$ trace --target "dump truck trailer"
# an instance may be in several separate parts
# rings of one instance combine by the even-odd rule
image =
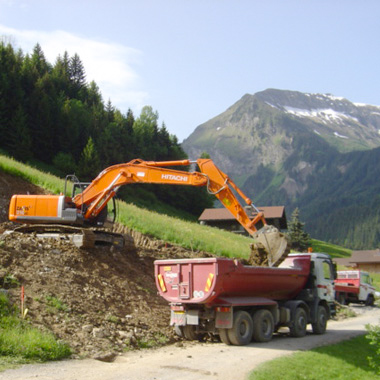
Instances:
[[[314,333],[321,334],[325,332],[328,319],[335,313],[334,302],[334,287],[335,269],[330,257],[321,253],[310,253],[306,254],[290,254],[279,267],[268,267],[246,266],[237,260],[225,258],[214,258],[159,260],[155,261],[155,275],[157,288],[161,296],[170,303],[171,313],[170,323],[178,334],[190,340],[198,339],[207,334],[218,336],[225,344],[246,345],[252,341],[267,342],[272,338],[273,333],[283,326],[288,327],[291,336],[300,337],[306,335],[307,325],[311,324]]]

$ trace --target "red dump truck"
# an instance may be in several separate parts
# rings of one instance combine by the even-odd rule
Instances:
[[[372,306],[374,305],[376,289],[372,284],[372,280],[368,272],[357,270],[349,270],[345,271],[337,271],[337,278],[335,282],[335,297],[338,302],[344,305],[351,303],[362,303],[368,306]]]
[[[301,337],[306,334],[307,324],[311,323],[313,332],[320,335],[325,332],[328,319],[335,313],[334,300],[334,280],[336,272],[330,256],[320,253],[310,253],[306,254],[290,254],[279,267],[261,267],[247,266],[236,260],[224,258],[181,259],[171,260],[155,260],[155,272],[156,284],[160,295],[170,303],[171,313],[170,323],[178,334],[190,340],[195,340],[206,334],[218,335],[224,344],[245,345],[253,340],[259,342],[269,341],[276,330],[283,326],[289,327],[290,336]]]

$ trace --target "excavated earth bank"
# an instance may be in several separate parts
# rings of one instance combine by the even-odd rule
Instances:
[[[39,239],[36,234],[8,233],[15,226],[7,221],[9,201],[13,194],[40,194],[45,192],[41,189],[0,171],[0,288],[4,287],[16,305],[20,305],[20,289],[23,284],[25,291],[25,306],[28,310],[26,318],[34,326],[52,331],[59,339],[63,339],[72,347],[75,357],[106,357],[129,349],[163,344],[177,340],[169,324],[169,308],[166,302],[158,296],[155,284],[153,260],[168,258],[200,257],[205,253],[194,252],[153,239],[119,225],[118,231],[124,234],[128,243],[122,250],[111,247],[100,247],[88,249],[79,249],[64,239]]]

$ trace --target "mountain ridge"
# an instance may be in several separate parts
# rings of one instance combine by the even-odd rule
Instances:
[[[354,248],[370,248],[376,246],[380,241],[375,228],[370,226],[374,233],[368,234],[368,230],[351,224],[348,230],[339,229],[337,215],[341,215],[342,220],[359,215],[363,225],[370,219],[376,220],[375,210],[377,204],[370,207],[368,218],[362,212],[367,206],[369,193],[373,202],[380,191],[380,187],[374,179],[379,174],[376,165],[380,156],[380,107],[371,105],[357,105],[344,98],[334,96],[330,94],[306,94],[294,91],[270,89],[252,95],[247,94],[221,114],[202,124],[183,142],[182,147],[190,157],[198,156],[205,151],[209,153],[218,166],[233,178],[243,190],[259,204],[265,205],[284,204],[289,212],[296,207],[301,207],[301,213],[312,236]],[[323,198],[327,193],[329,198],[329,207],[322,216],[317,210],[326,202]],[[323,221],[327,218],[333,219],[336,226],[332,229],[326,229]],[[345,203],[340,201],[340,194],[344,194]],[[355,209],[354,204],[361,206],[359,210]],[[351,177],[355,179],[356,183],[351,182]],[[334,236],[334,229],[339,230]],[[355,192],[349,191],[355,187]]]

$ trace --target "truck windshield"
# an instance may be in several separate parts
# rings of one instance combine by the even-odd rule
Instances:
[[[366,273],[362,273],[362,277],[361,275],[362,281],[360,282],[364,283],[372,285],[370,284],[372,284],[372,280],[370,276],[368,276],[370,275]]]
[[[323,269],[324,279],[325,279],[329,280],[334,278],[333,274],[332,273],[331,266],[329,261],[323,261]]]
[[[338,272],[338,279],[357,279],[359,278],[359,274],[356,272]]]

